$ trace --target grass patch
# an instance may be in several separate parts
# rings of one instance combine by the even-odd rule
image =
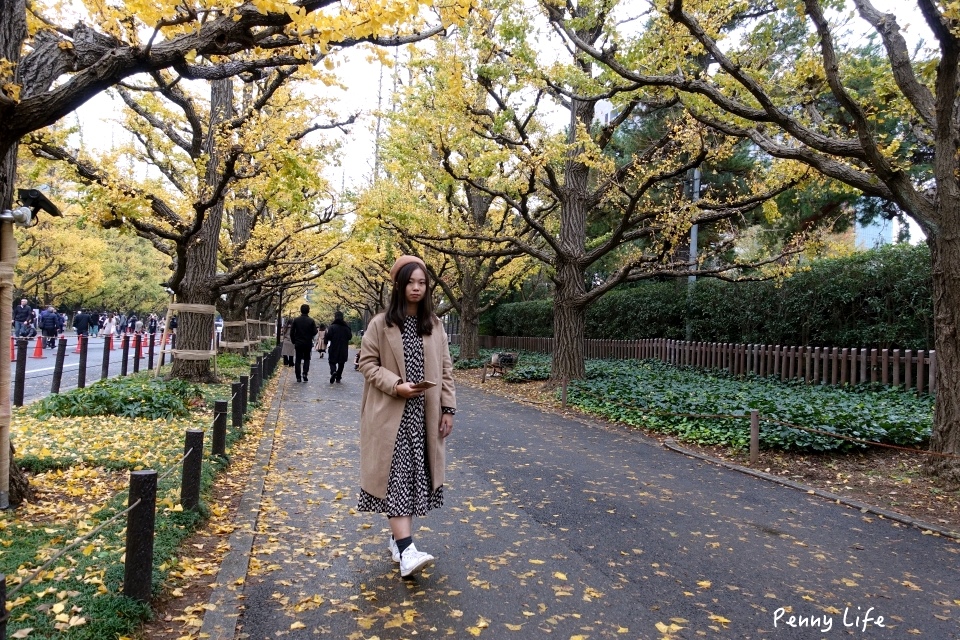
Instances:
[[[39,496],[34,502],[0,513],[0,572],[7,575],[9,593],[59,551],[126,508],[129,471],[155,468],[161,477],[158,486],[152,591],[157,596],[170,575],[177,570],[179,545],[209,516],[205,502],[196,513],[180,508],[180,463],[186,429],[211,430],[213,399],[229,399],[230,382],[214,385],[191,385],[154,378],[149,373],[109,381],[94,393],[87,389],[60,394],[87,397],[40,408],[38,403],[14,411],[12,436],[17,449],[17,463],[33,473],[31,484]],[[9,638],[19,631],[27,638],[110,639],[131,635],[152,613],[149,606],[126,598],[121,594],[126,517],[121,517],[65,555],[21,589],[8,601],[10,617],[7,626]],[[216,478],[229,461],[210,456],[211,436],[206,436],[201,486],[202,496],[209,496]],[[256,357],[246,358],[222,355],[217,367],[224,378],[247,374]],[[163,417],[146,417],[129,409],[132,403],[164,409],[173,406],[175,399],[185,400],[185,411],[165,411]],[[227,436],[228,450],[244,435],[228,423]],[[76,416],[81,405],[98,408]],[[115,414],[99,412],[114,406]]]
[[[749,446],[749,411],[758,410],[761,416],[760,444],[763,448],[802,451],[842,451],[866,448],[859,444],[782,425],[779,421],[864,440],[904,446],[921,446],[930,438],[934,399],[889,388],[863,387],[840,387],[781,382],[775,379],[756,377],[736,378],[725,373],[674,367],[657,361],[587,361],[587,378],[571,382],[568,390],[568,402],[588,412],[610,419],[672,435],[684,441],[742,449]],[[511,371],[506,378],[540,375],[543,369],[531,363],[531,372]],[[737,419],[706,417],[719,414],[741,417]]]

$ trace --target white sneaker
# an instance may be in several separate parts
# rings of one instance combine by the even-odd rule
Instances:
[[[400,560],[400,574],[403,579],[417,573],[425,567],[431,565],[435,559],[432,555],[417,550],[413,543],[402,554]]]
[[[396,541],[392,535],[389,537],[388,548],[391,554],[394,563],[399,563],[401,559],[398,547]]]

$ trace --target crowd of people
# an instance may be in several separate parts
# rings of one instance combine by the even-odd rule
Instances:
[[[42,336],[44,348],[55,348],[58,337],[64,334],[67,326],[73,327],[77,335],[113,337],[125,334],[153,334],[162,333],[165,328],[165,320],[156,313],[150,313],[144,318],[138,317],[135,312],[128,313],[100,312],[81,309],[76,312],[71,323],[67,314],[58,312],[55,306],[51,305],[44,308],[33,308],[26,299],[22,299],[13,312],[13,336],[28,338]],[[170,320],[170,331],[176,330],[176,316]]]

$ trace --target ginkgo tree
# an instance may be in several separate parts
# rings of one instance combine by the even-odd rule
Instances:
[[[590,59],[582,55],[550,61],[543,46],[542,22],[516,6],[504,2],[476,15],[477,28],[464,31],[460,49],[478,53],[468,64],[438,63],[425,78],[438,96],[459,85],[473,88],[463,94],[456,136],[443,131],[432,140],[438,161],[451,179],[504,205],[504,210],[521,223],[512,231],[447,229],[430,240],[462,255],[481,255],[491,249],[473,252],[455,248],[460,241],[481,241],[504,252],[517,250],[550,268],[555,286],[553,380],[583,377],[586,310],[593,301],[622,283],[656,277],[675,277],[692,274],[734,277],[744,268],[783,264],[784,255],[768,256],[749,266],[730,260],[738,230],[751,212],[804,177],[791,162],[754,166],[730,188],[717,189],[694,203],[683,195],[683,180],[690,171],[707,166],[718,172],[739,151],[741,139],[714,132],[686,115],[670,98],[656,91],[618,91],[615,76],[599,74]],[[687,251],[690,228],[696,224],[714,238],[695,259]],[[639,121],[630,152],[612,153],[619,134]],[[604,124],[596,121],[598,102],[613,97],[617,113]],[[587,24],[580,24],[578,34],[589,42],[600,36]],[[565,112],[566,132],[556,127],[556,112]],[[458,108],[453,105],[437,112],[444,115]],[[434,103],[419,105],[424,112],[434,108]],[[595,269],[602,261],[606,271]]]
[[[528,270],[530,260],[520,248],[488,240],[488,236],[511,236],[534,242],[530,228],[503,200],[490,193],[495,188],[511,189],[508,183],[516,177],[497,168],[511,156],[496,143],[476,137],[467,111],[485,107],[485,92],[475,83],[465,81],[471,72],[468,66],[475,53],[461,48],[463,42],[457,38],[433,42],[430,49],[414,56],[407,68],[413,79],[400,98],[398,107],[386,115],[391,124],[380,148],[386,174],[366,192],[360,214],[376,218],[396,232],[399,246],[407,253],[428,253],[442,258],[425,262],[431,269],[448,264],[447,274],[433,273],[445,301],[459,316],[460,357],[468,359],[479,356],[479,317],[515,289]],[[469,166],[473,176],[487,187],[487,192],[452,177],[444,163]],[[464,150],[454,158],[443,158],[440,150],[451,147]],[[408,149],[422,149],[423,153],[411,154]],[[466,28],[476,28],[471,21]]]
[[[852,0],[853,16],[837,13],[835,3],[807,0],[800,3],[757,7],[747,4],[671,1],[651,4],[648,29],[628,29],[622,20],[636,10],[631,2],[581,5],[543,3],[556,26],[577,49],[619,80],[621,91],[654,86],[672,92],[699,122],[725,133],[749,139],[761,153],[807,166],[868,196],[888,202],[915,221],[924,232],[931,250],[934,297],[937,402],[930,448],[934,454],[928,468],[954,482],[960,482],[960,345],[956,339],[960,317],[960,178],[957,142],[960,137],[960,14],[956,3],[925,0],[909,3],[932,36],[931,47],[911,48],[895,15],[881,12],[868,0]],[[861,53],[860,42],[864,32],[883,44],[885,65]],[[580,24],[590,23],[603,38],[582,38]],[[688,61],[710,60],[710,74]]]

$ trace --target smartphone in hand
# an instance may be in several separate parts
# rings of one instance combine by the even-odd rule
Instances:
[[[419,390],[425,390],[430,388],[436,386],[436,382],[428,381],[424,380],[419,382],[413,383],[411,384],[412,388]]]

